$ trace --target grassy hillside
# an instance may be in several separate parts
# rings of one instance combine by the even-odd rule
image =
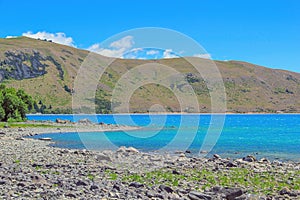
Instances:
[[[72,108],[72,90],[77,71],[89,52],[47,41],[37,40],[24,37],[19,38],[5,39],[0,39],[0,81],[7,85],[17,88],[22,88],[36,99],[49,107],[51,105],[50,110]],[[275,112],[279,111],[288,112],[300,112],[300,74],[287,71],[271,69],[243,62],[235,61],[215,61],[220,71],[226,88],[228,112]],[[139,65],[147,63],[155,63],[169,66],[177,70],[182,73],[193,88],[198,98],[201,112],[210,112],[210,97],[205,82],[192,66],[185,59],[179,58],[172,59],[152,60],[134,60],[118,59],[113,62],[103,75],[98,85],[97,98],[98,112],[109,112],[109,104],[112,92],[117,81],[129,70]],[[130,112],[146,112],[154,104],[159,104],[163,105],[167,111],[174,112],[179,111],[179,102],[170,90],[162,86],[155,84],[147,84],[135,91],[130,100]],[[203,58],[198,60],[203,63]],[[100,59],[105,57],[98,56]]]

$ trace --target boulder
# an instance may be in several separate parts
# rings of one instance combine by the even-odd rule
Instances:
[[[112,161],[110,157],[104,154],[100,153],[99,154],[95,156],[95,159],[98,161],[105,161],[103,160],[111,162]]]
[[[174,190],[170,187],[165,185],[160,185],[159,188],[161,191],[166,191],[168,193],[172,193],[173,191]]]
[[[217,154],[215,154],[214,153],[213,158],[217,159],[221,159],[221,156]]]
[[[126,151],[132,153],[139,153],[139,152],[136,148],[132,147],[128,147]]]
[[[89,119],[85,118],[86,119],[81,119],[77,122],[79,123],[84,124],[92,124],[92,123]]]
[[[206,194],[196,191],[191,191],[188,196],[190,199],[194,200],[198,200],[202,199],[207,200],[211,200],[212,198],[212,197]]]
[[[145,186],[142,184],[137,182],[133,182],[129,184],[129,187],[139,188]]]
[[[229,200],[233,200],[238,197],[242,195],[243,195],[243,191],[239,188],[224,188],[220,191],[224,194],[226,199]]]
[[[71,121],[69,120],[64,120],[57,118],[55,122],[57,123],[64,124],[71,123]]]
[[[261,158],[259,161],[259,162],[264,163],[270,163],[270,161],[266,158]]]
[[[126,153],[124,152],[131,153],[138,153],[140,152],[136,149],[137,148],[131,147],[126,148],[125,146],[121,146],[117,151],[119,153]]]
[[[125,153],[127,148],[124,146],[123,146],[119,147],[120,148],[116,151],[119,153]]]
[[[88,185],[85,181],[79,180],[76,182],[76,186],[87,186]]]
[[[254,162],[258,160],[254,157],[255,156],[249,155],[245,157],[243,157],[243,161],[250,162]]]

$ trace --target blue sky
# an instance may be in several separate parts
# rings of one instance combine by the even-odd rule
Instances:
[[[103,1],[81,1],[77,2],[55,1],[28,1],[0,0],[1,15],[0,20],[1,24],[0,37],[13,36],[18,36],[26,33],[34,35],[38,32],[53,33],[55,37],[68,38],[68,44],[81,48],[99,48],[98,44],[114,35],[127,30],[144,27],[160,27],[174,30],[189,36],[203,46],[211,57],[218,60],[241,60],[273,68],[280,68],[300,72],[300,0],[253,0],[249,1],[229,0],[161,1],[157,0],[147,1],[134,0],[128,1],[117,0]],[[64,33],[64,35],[58,35],[54,33]]]

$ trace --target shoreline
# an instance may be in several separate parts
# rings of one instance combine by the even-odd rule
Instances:
[[[240,199],[255,198],[296,199],[300,198],[300,189],[297,185],[300,181],[300,162],[290,162],[269,161],[265,159],[257,160],[253,156],[232,160],[224,159],[217,155],[210,158],[189,157],[183,152],[159,154],[139,152],[138,149],[121,147],[116,151],[108,150],[98,151],[58,148],[49,146],[53,141],[43,141],[24,137],[30,135],[52,132],[59,127],[48,128],[0,128],[0,199],[35,199],[39,198],[72,199],[86,198],[91,199],[204,199]],[[74,127],[67,127],[63,124],[58,131],[74,130]],[[237,176],[248,177],[240,180]],[[88,125],[84,129],[88,131]],[[255,180],[260,180],[257,184]]]

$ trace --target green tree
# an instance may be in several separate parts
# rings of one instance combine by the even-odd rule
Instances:
[[[0,85],[0,121],[22,121],[26,120],[26,112],[27,112],[33,108],[33,102],[32,97],[31,97],[22,90],[17,91],[13,88],[6,88],[4,85]]]

